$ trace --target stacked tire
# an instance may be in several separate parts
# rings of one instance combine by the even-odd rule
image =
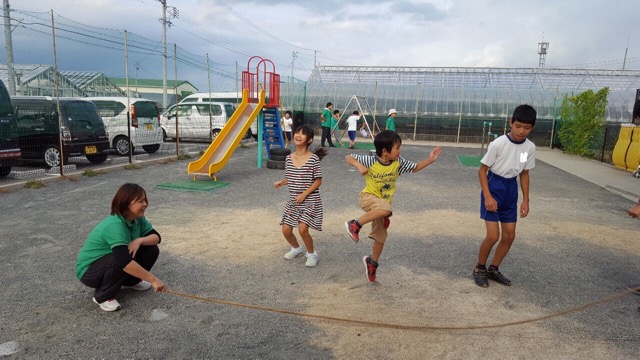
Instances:
[[[285,161],[287,156],[291,154],[291,149],[287,148],[271,148],[270,151],[270,158],[267,162],[267,168],[272,169],[276,169],[285,170]]]

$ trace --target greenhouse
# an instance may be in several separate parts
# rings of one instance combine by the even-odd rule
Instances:
[[[637,89],[640,89],[640,70],[553,69],[547,68],[397,67],[333,66],[316,66],[306,85],[305,122],[316,123],[322,110],[328,101],[344,114],[349,114],[356,108],[344,109],[354,95],[363,98],[372,113],[368,115],[380,125],[386,120],[388,109],[394,108],[398,111],[397,130],[405,139],[465,142],[480,142],[483,135],[483,125],[492,124],[495,133],[501,133],[508,128],[508,120],[515,106],[526,103],[535,107],[538,112],[538,122],[531,137],[539,145],[549,145],[553,140],[553,132],[559,117],[558,113],[564,97],[578,94],[587,90],[597,91],[604,87],[610,88],[606,120],[610,122],[630,122]]]

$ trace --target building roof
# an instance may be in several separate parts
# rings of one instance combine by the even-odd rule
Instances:
[[[136,81],[139,87],[152,87],[163,88],[163,79],[143,79],[139,78],[137,79],[133,78],[129,78],[129,87],[135,86]],[[172,88],[181,86],[185,84],[197,90],[195,86],[188,81],[184,80],[171,80],[167,79],[167,86]],[[115,84],[120,87],[126,86],[126,78],[121,78],[111,77],[110,80]]]

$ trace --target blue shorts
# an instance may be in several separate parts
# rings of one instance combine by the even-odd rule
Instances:
[[[356,137],[356,131],[348,131],[348,134],[350,141],[355,141]]]
[[[516,177],[510,178],[505,178],[488,171],[487,176],[490,193],[497,203],[497,212],[490,212],[486,210],[484,198],[482,191],[480,195],[481,200],[480,209],[480,218],[486,221],[499,222],[506,223],[517,222],[518,210],[518,185]]]

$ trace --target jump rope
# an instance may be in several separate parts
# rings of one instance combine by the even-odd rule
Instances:
[[[461,326],[412,325],[410,325],[368,321],[307,313],[241,303],[213,298],[209,298],[191,294],[168,290],[164,290],[165,293],[184,298],[206,302],[251,309],[294,316],[349,324],[362,325],[373,327],[424,332],[433,331],[457,331],[487,329],[511,327],[550,319],[581,311],[595,306],[612,302],[631,294],[640,295],[640,286],[631,288],[627,287],[626,290],[622,290],[601,298],[597,300],[546,315],[523,320],[496,324]]]

